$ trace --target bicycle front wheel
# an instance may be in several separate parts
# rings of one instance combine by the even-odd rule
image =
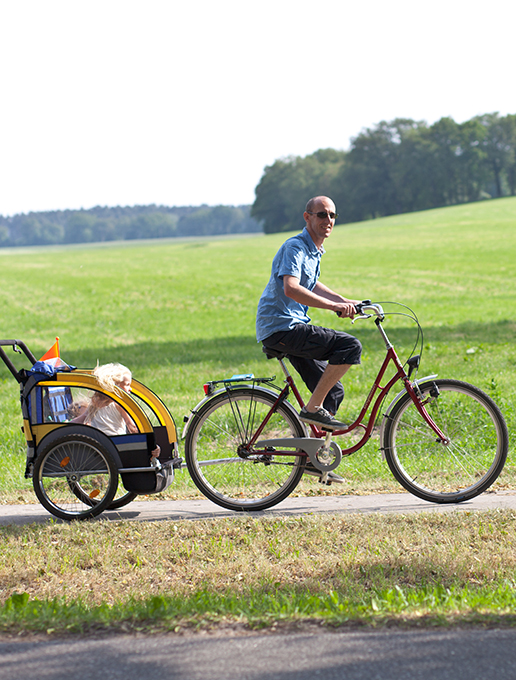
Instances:
[[[503,417],[498,407],[488,395],[470,384],[455,380],[433,380],[419,385],[427,412],[450,441],[446,444],[441,443],[432,429],[425,423],[408,394],[401,397],[387,417],[382,444],[386,460],[394,476],[406,490],[425,500],[438,503],[457,503],[473,498],[487,489],[496,479],[502,470],[507,456],[508,446],[508,431]]]
[[[185,457],[189,472],[195,484],[205,496],[222,507],[237,511],[266,509],[282,501],[295,489],[303,474],[306,457],[293,451],[291,455],[251,454],[244,458],[239,454],[268,414],[276,399],[274,394],[259,388],[239,388],[216,396],[205,404],[193,418],[188,430],[185,443]],[[286,402],[278,405],[260,435],[259,440],[306,436],[305,430],[295,410]]]

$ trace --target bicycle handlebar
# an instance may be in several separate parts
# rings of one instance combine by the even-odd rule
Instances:
[[[23,353],[29,360],[33,364],[37,361],[36,358],[28,348],[25,343],[19,340],[6,340],[0,340],[0,358],[5,364],[9,370],[18,382],[22,380],[20,372],[16,368],[3,349],[3,347],[11,346],[14,352],[19,354]]]
[[[370,300],[364,300],[355,305],[355,310],[357,315],[352,323],[356,320],[361,319],[367,319],[374,315],[382,321],[383,321],[385,315],[382,307],[379,303],[374,303]],[[341,317],[341,313],[336,312],[337,316]]]
[[[365,300],[355,306],[358,316],[355,318],[369,318],[374,315],[382,321],[385,315],[382,306],[378,303],[372,303],[371,300]]]

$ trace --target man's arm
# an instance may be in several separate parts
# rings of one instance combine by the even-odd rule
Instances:
[[[339,313],[340,316],[353,318],[355,311],[354,305],[356,301],[350,300],[336,293],[322,283],[318,282],[312,291],[302,286],[298,278],[290,275],[283,275],[283,281],[284,293],[288,297],[301,304],[311,307],[325,309]]]

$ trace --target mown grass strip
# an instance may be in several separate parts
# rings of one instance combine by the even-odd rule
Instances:
[[[516,512],[499,510],[480,513],[458,512],[392,516],[373,515],[315,516],[292,518],[247,518],[139,524],[128,522],[101,522],[5,527],[0,530],[0,580],[1,588],[0,631],[26,630],[62,633],[109,628],[124,630],[167,630],[218,625],[229,622],[252,627],[271,626],[309,620],[334,625],[360,621],[373,625],[389,622],[404,625],[469,622],[486,624],[496,618],[512,626],[516,613]]]
[[[516,626],[516,593],[513,583],[508,583],[493,590],[486,587],[471,588],[467,586],[447,588],[440,585],[412,590],[398,586],[381,590],[374,589],[365,596],[352,598],[334,591],[314,593],[304,590],[276,589],[238,593],[203,590],[187,595],[155,595],[145,599],[132,599],[110,605],[106,603],[90,606],[80,600],[70,602],[57,598],[49,600],[31,599],[27,593],[13,593],[0,609],[0,632],[14,634],[24,632],[55,634],[97,633],[103,630],[131,632],[152,632],[208,629],[221,624],[238,624],[251,629],[314,622],[334,627],[345,625],[449,626],[466,624],[508,626]]]

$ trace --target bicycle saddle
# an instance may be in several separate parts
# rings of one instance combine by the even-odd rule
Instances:
[[[262,351],[265,353],[268,360],[271,359],[275,358],[280,360],[286,357],[287,355],[279,351],[262,346]]]

